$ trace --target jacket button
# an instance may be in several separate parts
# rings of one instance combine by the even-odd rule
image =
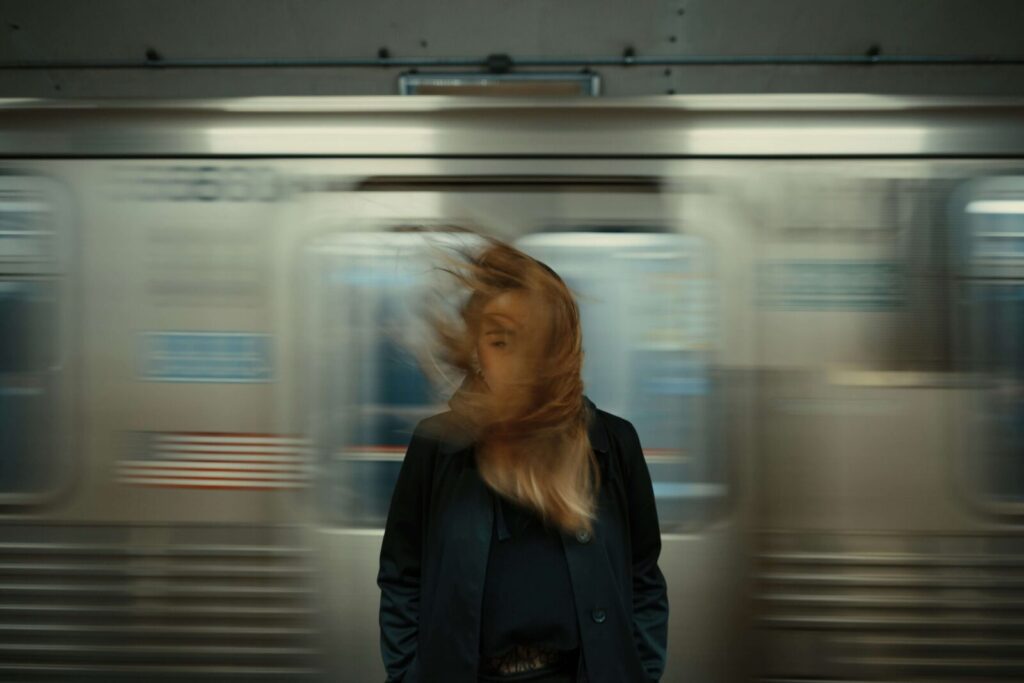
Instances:
[[[592,618],[594,622],[599,623],[603,623],[606,619],[606,614],[605,610],[601,609],[594,609],[592,612]]]
[[[581,529],[576,532],[576,537],[577,541],[583,544],[587,543],[591,540],[591,536],[590,532],[585,529]]]

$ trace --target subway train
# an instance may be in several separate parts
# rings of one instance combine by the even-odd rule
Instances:
[[[378,648],[378,556],[390,495],[411,431],[419,420],[442,410],[457,377],[428,378],[423,300],[443,294],[438,259],[488,233],[515,244],[556,269],[578,295],[584,329],[586,393],[601,407],[636,424],[654,482],[671,610],[666,681],[985,681],[1024,677],[1024,101],[851,96],[660,96],[642,99],[318,98],[116,102],[5,100],[0,108],[0,680],[379,681],[385,678]]]

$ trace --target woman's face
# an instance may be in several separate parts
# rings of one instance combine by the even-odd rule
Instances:
[[[542,359],[539,351],[547,334],[548,322],[536,300],[522,290],[509,290],[491,299],[482,309],[480,332],[477,342],[477,352],[483,378],[493,396],[502,402],[509,401],[505,408],[512,408],[527,398],[531,381],[536,375],[538,364]]]

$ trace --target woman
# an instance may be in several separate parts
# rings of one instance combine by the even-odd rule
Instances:
[[[452,273],[471,293],[454,326],[436,317],[433,321],[448,362],[466,375],[449,404],[451,411],[420,422],[413,435],[392,497],[381,553],[379,570],[381,647],[389,682],[470,683],[498,681],[625,683],[659,680],[665,667],[668,607],[665,580],[657,564],[661,543],[651,481],[635,429],[628,421],[600,410],[583,396],[581,331],[577,306],[568,288],[550,268],[507,245],[495,241]]]

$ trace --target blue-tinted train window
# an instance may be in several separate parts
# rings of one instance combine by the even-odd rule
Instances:
[[[53,436],[52,410],[54,399],[54,375],[51,371],[55,363],[53,322],[56,310],[52,287],[44,282],[0,280],[0,369],[0,493],[41,493],[47,489],[53,474],[50,470],[52,464]]]
[[[726,464],[715,442],[712,369],[712,320],[708,249],[700,239],[676,234],[575,232],[534,234],[519,241],[517,245],[555,268],[579,296],[586,354],[584,377],[587,394],[599,407],[627,418],[636,426],[647,456],[663,526],[667,530],[704,521],[718,510],[726,497]],[[336,236],[314,247],[316,266],[312,268],[316,328],[310,335],[319,346],[314,382],[319,387],[316,404],[324,500],[335,524],[376,527],[384,523],[391,492],[411,433],[418,420],[444,409],[446,398],[431,386],[409,349],[416,347],[415,336],[426,334],[418,308],[424,287],[433,283],[431,256],[442,236],[411,233],[369,233]]]
[[[314,383],[318,388],[314,409],[318,412],[315,439],[320,452],[321,496],[330,521],[344,526],[381,527],[386,519],[389,502],[409,439],[418,421],[444,409],[444,402],[426,376],[412,350],[425,332],[418,307],[424,287],[430,284],[429,246],[421,234],[380,232],[336,235],[311,247],[315,328],[309,336],[318,344]]]
[[[51,186],[43,179],[0,175],[0,498],[5,502],[31,502],[55,487],[55,480],[65,474],[57,461],[57,444],[61,427],[56,420],[60,374],[58,322],[59,317],[58,288],[61,266],[57,245],[56,213],[50,201]]]
[[[698,237],[663,233],[586,231],[536,233],[519,241],[519,246],[557,271],[578,296],[584,334],[585,360],[584,373],[585,391],[599,407],[630,420],[638,430],[652,477],[663,529],[679,528],[705,521],[718,510],[726,495],[726,471],[722,449],[717,448],[712,373],[712,324],[710,254],[706,244]]]
[[[958,286],[959,344],[961,361],[969,372],[981,380],[983,389],[971,412],[972,425],[969,431],[971,473],[989,501],[1023,510],[1024,490],[1024,178],[992,178],[971,185],[965,202],[958,204],[961,214],[958,218],[959,233],[954,240]]]

